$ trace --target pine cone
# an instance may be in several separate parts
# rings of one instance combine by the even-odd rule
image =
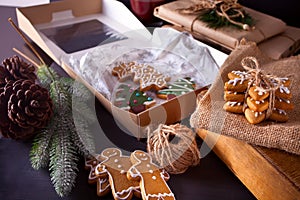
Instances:
[[[0,89],[0,115],[1,117],[0,126],[2,134],[5,137],[16,139],[27,139],[34,135],[37,130],[46,126],[50,119],[53,113],[53,105],[48,90],[36,84],[29,80],[19,80],[15,81],[9,81],[6,86]]]
[[[37,77],[35,73],[35,67],[31,64],[27,63],[17,56],[13,56],[13,57],[5,59],[0,66],[0,87],[4,87],[7,82],[11,80],[15,81],[21,79],[32,80],[30,81],[36,82],[34,81],[38,78]]]

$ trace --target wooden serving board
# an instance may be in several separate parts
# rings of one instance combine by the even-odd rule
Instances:
[[[280,200],[293,200],[300,199],[300,156],[299,156],[275,149],[271,149],[250,145],[242,141],[226,136],[214,133],[204,130],[197,130],[197,134],[210,146],[213,145],[213,150],[217,155],[241,181],[253,194],[258,199],[267,200],[271,200],[275,199]]]

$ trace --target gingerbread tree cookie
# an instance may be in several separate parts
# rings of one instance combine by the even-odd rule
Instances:
[[[146,92],[143,92],[139,90],[135,90],[132,94],[129,101],[129,105],[132,112],[137,114],[138,113],[143,111],[151,107],[156,103],[154,99],[152,97],[148,96]]]
[[[133,180],[138,180],[140,183],[140,187],[142,198],[145,200],[158,199],[171,200],[175,199],[174,195],[169,187],[166,182],[169,178],[169,174],[165,170],[161,169],[155,164],[153,163],[151,158],[149,154],[140,150],[136,150],[131,154],[130,159],[133,165],[128,171],[127,174],[128,179]]]
[[[195,87],[195,82],[190,79],[192,78],[187,77],[185,78],[181,78],[167,85],[167,88],[160,90],[157,92],[157,96],[160,98],[165,99],[170,99],[169,96],[179,96],[189,92],[194,91]]]

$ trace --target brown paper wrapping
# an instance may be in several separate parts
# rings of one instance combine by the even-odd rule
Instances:
[[[287,29],[282,33],[273,37],[272,37],[265,41],[261,42],[258,46],[261,50],[263,52],[270,57],[274,59],[278,59],[290,56],[292,55],[300,49],[300,28],[292,27],[287,25]]]
[[[258,48],[255,43],[251,42],[245,43],[243,40],[240,45],[234,50],[225,61],[220,70],[220,73],[211,87],[206,94],[202,98],[197,101],[198,105],[190,120],[192,127],[199,129],[203,129],[230,136],[255,145],[284,150],[288,152],[300,155],[300,122],[299,118],[300,114],[300,92],[299,88],[300,82],[300,55],[279,60],[272,60],[261,52]],[[255,125],[250,124],[245,118],[245,116],[224,111],[222,108],[225,102],[223,99],[224,87],[224,83],[228,81],[227,74],[233,70],[243,70],[240,63],[242,59],[247,56],[253,56],[257,58],[261,65],[261,69],[278,77],[285,77],[291,75],[292,84],[290,90],[293,95],[291,100],[295,105],[295,109],[288,113],[289,119],[287,123],[277,123],[267,120],[259,124]]]
[[[248,8],[244,7],[245,11],[250,14],[255,21],[255,29],[250,31],[241,30],[236,28],[228,27],[224,27],[217,29],[208,28],[207,24],[199,20],[195,20],[197,16],[196,14],[184,14],[179,12],[179,9],[187,8],[193,5],[193,2],[184,0],[185,1],[180,0],[165,4],[155,8],[154,13],[155,16],[160,18],[173,24],[183,27],[188,31],[192,31],[203,35],[218,44],[221,44],[226,47],[230,49],[234,49],[239,43],[242,38],[258,43],[282,32],[286,29],[286,24],[281,20],[276,18]]]

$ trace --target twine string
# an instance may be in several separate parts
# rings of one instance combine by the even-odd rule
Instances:
[[[180,12],[186,14],[195,14],[199,13],[203,10],[208,9],[215,9],[218,16],[226,18],[230,23],[237,25],[238,26],[239,26],[245,30],[250,30],[250,26],[248,24],[244,24],[235,20],[235,18],[240,17],[244,18],[244,15],[242,9],[244,8],[238,3],[236,2],[239,0],[214,0],[210,1],[204,0],[194,0],[195,4],[187,8],[179,9]],[[230,10],[235,11],[230,14],[227,12]],[[198,19],[198,16],[195,18]],[[191,30],[193,29],[192,27]]]
[[[193,166],[198,164],[200,160],[200,153],[192,131],[186,127],[179,124],[172,125],[168,126],[169,125],[160,124],[156,130],[152,132],[148,129],[148,133],[147,148],[154,161],[158,163],[160,166],[165,168],[168,172],[176,174],[185,172],[189,166]]]

